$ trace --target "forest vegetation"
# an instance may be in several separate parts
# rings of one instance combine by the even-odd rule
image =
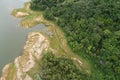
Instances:
[[[71,59],[66,57],[60,56],[56,56],[51,52],[47,52],[43,54],[42,57],[41,61],[40,62],[39,77],[43,80],[85,80],[83,79],[88,80],[89,76],[88,78],[87,75],[81,71],[77,67]]]
[[[70,74],[65,76],[68,76],[68,78],[60,79],[59,80],[120,80],[120,32],[120,0],[32,0],[31,3],[30,7],[32,10],[39,11],[43,11],[43,12],[45,19],[49,20],[53,22],[59,26],[63,31],[64,32],[67,39],[68,44],[74,53],[83,58],[89,61],[92,66],[93,72],[89,77],[88,79],[82,78],[82,77],[87,76],[81,73],[76,69],[74,65],[72,65],[73,69],[72,70],[74,75],[72,76],[77,76],[78,78],[76,78],[70,77]],[[48,68],[55,70],[55,73],[52,73],[43,69],[43,73],[44,71],[46,72],[45,76],[47,76],[45,80],[50,80],[49,77],[57,72],[52,66],[56,65],[55,69],[59,66],[54,63],[49,63],[51,64],[42,63],[44,64],[43,66],[49,65],[51,66]],[[66,59],[67,62],[62,61],[62,59],[58,58],[57,59],[52,55],[54,58],[51,60],[59,61],[59,63],[64,62],[62,67],[61,68],[69,63],[74,64],[70,61]],[[61,74],[57,74],[54,76],[55,78],[59,75],[61,76]],[[60,67],[57,69],[61,71]],[[81,79],[79,79],[80,76],[82,76]],[[46,57],[44,58],[50,58],[48,57],[50,56]],[[67,73],[62,73],[65,74]]]

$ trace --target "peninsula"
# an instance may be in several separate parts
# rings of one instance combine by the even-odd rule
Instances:
[[[32,0],[29,2],[25,3],[23,8],[15,9],[13,10],[11,14],[16,17],[18,18],[22,18],[20,25],[24,27],[25,28],[31,28],[39,24],[44,24],[46,27],[45,32],[33,32],[29,33],[28,38],[24,47],[24,49],[23,54],[15,59],[14,62],[9,64],[4,67],[0,80],[120,80],[120,24],[120,1],[118,0],[82,0]]]

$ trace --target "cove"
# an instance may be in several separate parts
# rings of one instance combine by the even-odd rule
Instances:
[[[29,0],[0,0],[0,74],[1,72],[3,67],[7,64],[11,62],[18,56],[22,54],[23,48],[25,44],[28,33],[34,31],[44,31],[45,27],[43,24],[39,25],[38,25],[35,27],[27,29],[24,28],[19,26],[20,19],[14,17],[10,15],[12,10],[18,8],[23,7],[23,4],[27,1]]]

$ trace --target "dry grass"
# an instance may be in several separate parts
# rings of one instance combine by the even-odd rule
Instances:
[[[10,64],[9,68],[7,69],[10,70],[6,72],[8,72],[7,75],[6,80],[15,80],[16,76],[15,73],[16,75],[16,68],[14,64]],[[11,73],[12,73],[12,74],[11,75]],[[14,75],[14,76],[13,77],[13,75]]]

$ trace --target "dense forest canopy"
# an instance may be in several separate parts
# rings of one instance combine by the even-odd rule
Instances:
[[[72,60],[66,57],[59,57],[55,56],[52,52],[46,52],[48,53],[44,53],[44,55],[42,57],[40,64],[40,72],[39,74],[42,80],[85,80],[83,79],[88,80],[88,78],[86,74],[80,71],[77,67],[73,62]]]
[[[69,45],[73,51],[74,52],[79,56],[81,56],[84,58],[89,59],[89,60],[93,66],[94,70],[94,71],[89,80],[97,80],[95,79],[102,80],[120,80],[120,0],[32,0],[30,8],[33,10],[42,11],[44,12],[44,17],[49,20],[53,21],[55,23],[63,30],[65,34]],[[97,72],[98,70],[100,73],[99,75]]]

